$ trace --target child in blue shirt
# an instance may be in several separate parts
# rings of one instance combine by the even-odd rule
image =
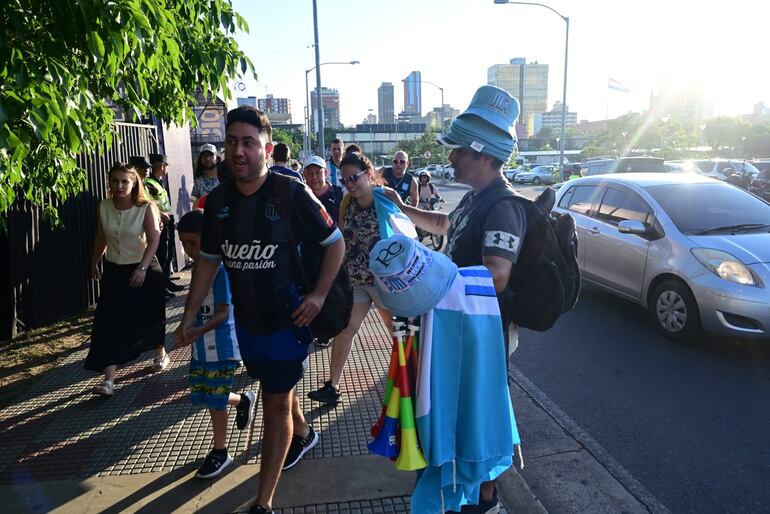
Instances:
[[[214,447],[196,474],[198,478],[212,478],[221,474],[223,470],[233,463],[226,447],[227,429],[227,405],[236,406],[236,425],[239,430],[244,430],[253,420],[256,395],[251,389],[240,395],[232,392],[236,369],[241,361],[235,330],[229,282],[224,266],[220,265],[216,278],[196,318],[197,322],[187,335],[187,341],[195,341],[192,345],[189,381],[191,402],[195,405],[204,405],[208,407],[212,422]],[[198,259],[203,218],[203,210],[194,210],[185,214],[177,224],[180,241],[186,253],[194,260]],[[183,346],[182,338],[177,335],[177,347]]]

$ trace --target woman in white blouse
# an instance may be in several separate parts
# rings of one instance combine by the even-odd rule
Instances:
[[[100,294],[94,318],[90,347],[84,368],[104,374],[104,380],[92,389],[95,394],[111,396],[114,391],[116,367],[135,359],[144,351],[151,349],[155,350],[154,369],[161,370],[168,366],[169,358],[164,349],[165,323],[164,276],[155,256],[159,238],[159,213],[154,204],[147,198],[143,184],[135,168],[125,163],[116,163],[109,171],[109,197],[100,202],[91,266],[93,278],[101,281]],[[104,254],[103,275],[99,270],[98,264]]]

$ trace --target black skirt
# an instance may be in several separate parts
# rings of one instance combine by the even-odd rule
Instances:
[[[90,348],[84,364],[85,369],[101,373],[106,366],[126,364],[147,350],[162,347],[164,343],[166,315],[165,306],[165,281],[163,272],[155,258],[146,272],[144,283],[141,287],[131,287],[128,281],[138,264],[118,265],[105,260],[101,284],[101,292],[93,320]]]

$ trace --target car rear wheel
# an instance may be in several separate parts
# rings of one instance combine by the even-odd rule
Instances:
[[[541,183],[541,179],[539,177],[535,177],[532,182],[535,185],[539,185]]]
[[[687,286],[678,280],[668,279],[659,284],[655,289],[650,300],[650,311],[658,329],[669,339],[680,343],[695,344],[700,333],[700,323],[698,307],[694,297]]]

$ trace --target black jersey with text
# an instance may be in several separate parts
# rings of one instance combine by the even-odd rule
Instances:
[[[286,228],[277,207],[275,185],[277,177],[270,171],[266,180],[257,192],[249,196],[242,195],[233,180],[226,181],[209,194],[205,207],[201,244],[201,257],[212,259],[222,259],[230,280],[236,321],[257,335],[266,334],[292,326],[287,306],[287,295],[292,282],[297,282]],[[292,230],[297,241],[305,245],[318,244],[326,247],[338,240],[342,235],[323,206],[306,186],[290,179],[289,192],[292,203]]]

